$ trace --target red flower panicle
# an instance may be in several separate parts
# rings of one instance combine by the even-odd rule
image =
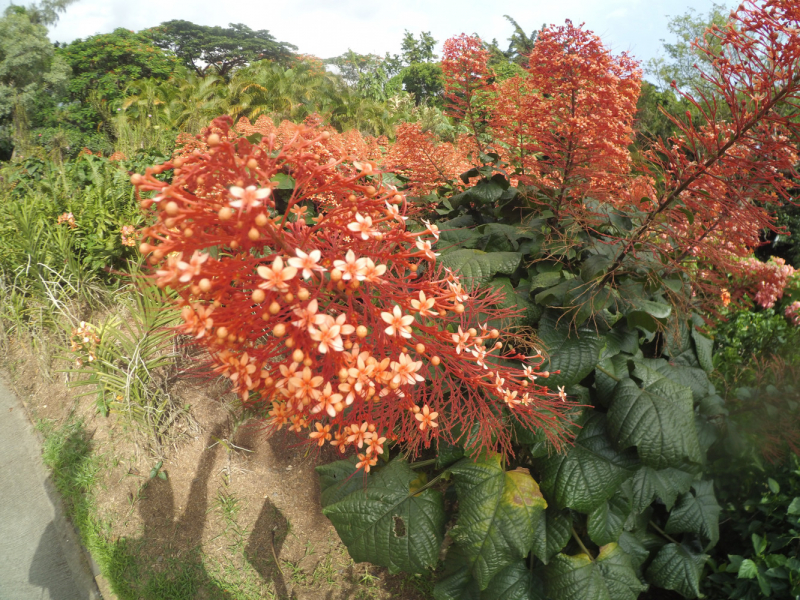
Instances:
[[[143,230],[142,252],[150,258],[158,285],[177,291],[183,324],[180,329],[209,350],[215,371],[229,378],[245,405],[262,405],[274,429],[284,426],[310,437],[310,442],[360,452],[362,468],[371,466],[387,440],[401,440],[413,453],[437,440],[509,452],[508,412],[528,427],[541,429],[558,447],[566,437],[562,416],[569,406],[535,382],[541,357],[526,358],[502,347],[500,331],[485,322],[498,323],[515,313],[499,307],[499,292],[464,289],[458,277],[436,262],[437,228],[427,223],[411,227],[415,213],[401,193],[382,185],[372,162],[336,160],[329,131],[299,124],[281,145],[273,132],[256,145],[234,133],[229,117],[215,120],[204,141],[209,149],[150,169],[131,178],[139,190],[156,192],[154,198],[141,201],[144,208],[155,211],[156,224]],[[154,175],[175,168],[173,182],[164,184]]]

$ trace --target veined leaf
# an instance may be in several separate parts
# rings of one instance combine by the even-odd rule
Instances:
[[[646,575],[648,581],[660,587],[680,592],[685,598],[695,598],[700,595],[699,580],[702,568],[707,558],[706,555],[696,554],[684,546],[672,543],[662,547],[647,570]]]
[[[593,370],[597,362],[602,344],[602,340],[592,328],[582,327],[576,331],[571,329],[568,315],[558,320],[561,315],[558,311],[548,309],[542,316],[539,322],[539,328],[538,335],[547,349],[550,359],[542,366],[542,370],[554,371],[559,369],[561,374],[551,374],[549,378],[542,381],[549,387],[553,388],[578,383]]]
[[[492,252],[488,253],[473,249],[462,249],[447,254],[441,257],[439,262],[459,274],[467,289],[482,286],[489,282],[494,275],[498,273],[509,275],[515,271],[521,262],[522,254],[515,252]]]
[[[642,467],[637,471],[632,480],[633,494],[633,508],[635,512],[640,513],[646,509],[656,497],[660,498],[668,510],[671,510],[678,495],[687,492],[695,478],[693,474],[671,467],[661,470],[656,470],[649,467]]]
[[[539,521],[534,534],[532,548],[533,554],[545,564],[549,563],[550,559],[564,548],[571,535],[572,517],[569,510],[557,510],[553,506],[545,511],[545,517]]]
[[[347,459],[319,466],[315,469],[319,477],[321,490],[320,495],[320,501],[323,508],[335,503],[344,498],[351,493],[364,487],[363,477],[355,476],[357,457],[353,456]]]
[[[636,446],[640,458],[645,465],[658,469],[666,468],[685,459],[700,463],[701,455],[694,418],[691,390],[677,384],[655,371],[637,363],[635,374],[643,381],[641,388],[631,379],[622,380],[616,387],[608,413],[608,427],[619,448],[623,449]]]
[[[536,574],[530,570],[524,561],[518,561],[505,568],[493,577],[487,588],[482,593],[481,600],[546,600],[543,588],[543,583]]]
[[[614,543],[602,547],[599,555],[594,561],[585,554],[570,556],[559,554],[545,570],[546,590],[549,596],[556,600],[635,600],[646,587],[638,580],[629,556]]]
[[[689,492],[682,495],[676,506],[671,512],[665,528],[666,533],[675,533],[690,532],[698,534],[709,541],[709,547],[715,545],[719,538],[719,521],[720,507],[715,498],[712,481],[704,480],[693,483],[694,493]]]
[[[457,522],[450,534],[464,555],[480,588],[485,589],[496,574],[510,564],[525,557],[530,551],[533,541],[533,533],[546,505],[538,485],[525,469],[507,472],[502,469],[500,455],[495,455],[476,462],[466,459],[451,467],[459,503],[459,514]]]
[[[402,459],[396,459],[367,478],[366,486],[352,492],[339,501],[324,508],[323,513],[330,519],[355,562],[368,561],[378,565],[388,567],[390,571],[422,572],[436,565],[443,537],[446,518],[441,493],[431,488],[415,494],[410,494],[410,485],[418,476]]]
[[[588,534],[591,540],[599,546],[618,541],[626,520],[632,511],[631,501],[618,492],[607,501],[599,505],[588,517]]]
[[[607,499],[613,496],[620,484],[633,475],[633,469],[639,465],[634,452],[628,451],[619,452],[613,445],[608,433],[605,416],[595,412],[585,422],[573,445],[561,454],[555,454],[549,457],[537,459],[543,474],[541,485],[548,497],[554,498],[559,506],[571,508],[588,514]]]
[[[698,360],[701,366],[705,371],[710,373],[713,369],[712,354],[714,341],[702,335],[692,326],[691,333],[691,337],[694,343]]]

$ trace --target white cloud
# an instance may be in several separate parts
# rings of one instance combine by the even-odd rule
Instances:
[[[233,3],[215,0],[80,0],[68,9],[51,33],[51,39],[65,42],[99,33],[107,33],[118,27],[139,30],[173,19],[183,19],[206,25],[225,25],[231,22],[241,22],[254,29],[267,29],[279,40],[295,44],[301,52],[327,57],[338,55],[350,48],[359,53],[399,53],[404,28],[412,32],[430,31],[440,43],[452,35],[477,33],[487,40],[496,38],[503,48],[513,28],[501,15],[510,14],[529,33],[543,24],[562,23],[568,18],[597,32],[614,51],[631,50],[639,58],[646,59],[656,55],[662,47],[658,39],[667,37],[667,15],[683,14],[690,6],[703,13],[711,8],[712,0],[518,0],[494,4],[479,0],[375,0],[368,2],[361,0],[238,0]],[[0,0],[0,7],[8,6],[9,0]]]

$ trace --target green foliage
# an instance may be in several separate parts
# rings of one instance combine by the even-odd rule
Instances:
[[[746,368],[755,358],[760,359],[774,354],[780,356],[789,363],[796,363],[800,358],[800,330],[789,323],[784,316],[772,308],[761,311],[740,310],[726,314],[726,320],[718,323],[715,329],[715,347],[714,366],[721,378],[734,386],[743,386],[752,385],[758,376],[758,373]]]
[[[800,554],[797,547],[797,540],[800,536],[800,463],[795,455],[789,462],[722,485],[723,515],[731,524],[723,530],[722,542],[711,560],[712,573],[703,587],[703,593],[709,598],[740,598],[750,600],[766,597],[791,599],[800,594]]]
[[[471,285],[493,286],[505,291],[507,305],[522,308],[516,324],[536,325],[537,343],[547,351],[549,377],[539,379],[552,390],[561,389],[584,406],[573,413],[574,442],[559,450],[549,445],[541,433],[514,426],[516,457],[504,465],[498,457],[472,457],[453,464],[440,453],[439,467],[423,474],[457,501],[451,511],[455,523],[435,598],[463,600],[497,597],[501,579],[522,598],[543,597],[566,600],[590,598],[636,598],[648,585],[674,590],[688,598],[697,597],[707,554],[718,540],[720,510],[713,481],[703,473],[709,448],[717,455],[725,444],[726,426],[735,427],[708,376],[714,366],[713,341],[697,328],[704,322],[667,298],[666,291],[675,294],[686,291],[679,274],[667,272],[662,263],[646,253],[618,258],[621,247],[610,235],[635,229],[643,215],[622,216],[598,203],[593,212],[608,219],[590,232],[563,218],[559,220],[536,190],[511,187],[496,155],[484,155],[485,165],[463,175],[479,179],[465,191],[435,203],[441,233],[442,262]],[[509,477],[522,476],[537,500],[519,502],[514,510],[502,504]],[[616,259],[624,265],[611,282],[605,278]],[[334,522],[340,533],[345,524]]]
[[[121,415],[124,422],[136,424],[137,430],[145,434],[158,452],[164,442],[169,442],[174,423],[184,414],[170,394],[170,388],[177,375],[177,360],[179,355],[173,345],[174,333],[170,330],[176,323],[176,316],[160,309],[165,300],[162,291],[151,284],[138,286],[127,303],[120,302],[118,308],[127,308],[127,315],[111,315],[98,329],[99,341],[94,349],[92,359],[78,352],[82,364],[69,372],[87,375],[70,383],[74,387],[89,387],[88,391],[81,395],[94,395],[98,410],[106,416],[111,412]]]
[[[67,106],[58,113],[57,119],[66,119],[74,126],[83,131],[92,130],[104,125],[108,128],[107,117],[118,100],[122,98],[125,90],[131,83],[144,79],[168,79],[178,65],[175,58],[157,47],[144,35],[135,33],[119,27],[112,33],[92,36],[84,40],[78,39],[59,49],[56,53],[71,67],[72,75],[68,84]]]
[[[199,76],[212,72],[226,79],[236,69],[261,60],[269,60],[285,64],[289,62],[296,47],[285,42],[279,42],[266,30],[253,30],[243,24],[231,24],[227,27],[198,25],[184,20],[171,20],[144,32],[156,46],[171,52],[181,60],[186,67],[194,70]]]
[[[354,560],[360,562],[368,560],[376,564],[388,567],[391,573],[401,570],[414,573],[433,567],[436,563],[444,532],[445,516],[441,492],[431,489],[421,490],[413,485],[417,476],[402,459],[396,459],[370,476],[365,487],[356,490],[330,504],[324,505],[323,512],[332,522]],[[351,461],[343,461],[342,469],[353,466]],[[329,483],[331,479],[322,479],[323,483]],[[330,489],[324,488],[323,495]]]

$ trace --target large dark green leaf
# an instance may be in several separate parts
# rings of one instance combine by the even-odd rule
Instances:
[[[572,508],[588,514],[607,499],[613,496],[620,484],[631,476],[638,463],[634,452],[626,451],[621,452],[616,449],[609,438],[605,416],[599,413],[592,413],[576,438],[574,444],[561,454],[555,454],[549,457],[536,459],[543,476],[541,487],[549,497],[554,498],[559,506]]]
[[[363,478],[355,475],[357,458],[354,456],[347,459],[319,466],[315,469],[319,476],[321,492],[320,497],[321,504],[324,508],[339,501],[357,489],[363,488],[364,484]]]
[[[680,593],[687,598],[695,598],[700,595],[699,580],[703,565],[707,557],[701,554],[696,554],[684,546],[672,543],[662,547],[647,570],[646,574],[647,580],[659,587],[676,591]]]
[[[457,546],[450,546],[444,559],[444,572],[435,585],[433,592],[434,600],[480,600],[481,591],[471,573],[465,556]]]
[[[522,257],[521,253],[513,252],[492,252],[488,253],[473,249],[460,249],[442,256],[439,261],[442,265],[451,269],[459,274],[464,284],[466,289],[482,286],[489,282],[494,275],[498,273],[509,275],[513,273],[519,265]]]
[[[698,360],[702,368],[706,371],[710,373],[713,369],[712,354],[714,342],[713,340],[705,337],[692,327],[691,332],[691,336],[694,343]]]
[[[608,428],[619,448],[637,447],[639,457],[645,465],[660,469],[674,465],[685,459],[700,463],[701,455],[694,419],[691,390],[668,379],[656,371],[637,364],[635,373],[642,381],[642,388],[630,379],[623,380],[616,387],[608,413]]]
[[[618,492],[607,501],[602,503],[589,515],[587,523],[589,537],[594,543],[600,546],[617,541],[623,530],[623,526],[631,511],[631,501]]]
[[[713,481],[704,480],[693,483],[694,493],[688,492],[682,495],[675,507],[671,512],[665,528],[666,533],[675,533],[690,532],[698,534],[709,542],[709,547],[715,545],[719,538],[719,521],[720,507],[716,500],[713,488]]]
[[[545,600],[543,583],[536,574],[531,571],[524,561],[517,561],[504,569],[493,577],[489,585],[481,595],[481,600]]]
[[[607,406],[613,398],[614,390],[619,380],[626,379],[629,377],[628,361],[633,358],[625,354],[617,354],[611,358],[598,362],[595,371],[595,385],[599,399],[602,405]]]
[[[678,495],[688,491],[694,479],[693,474],[671,467],[661,470],[656,470],[649,467],[642,467],[637,471],[632,480],[633,494],[633,508],[635,512],[641,513],[650,505],[655,498],[659,498],[665,505],[667,510],[671,510]]]
[[[547,379],[543,381],[547,386],[553,388],[578,383],[592,371],[597,363],[602,344],[602,340],[592,328],[582,327],[575,330],[570,327],[569,317],[562,314],[555,310],[549,309],[542,316],[539,322],[539,329],[538,334],[546,348],[550,359],[543,365],[542,370],[555,371],[560,369],[560,374],[553,374]]]
[[[496,455],[475,462],[466,458],[451,468],[459,501],[459,517],[450,535],[463,553],[481,589],[485,589],[494,575],[510,564],[525,557],[531,549],[534,531],[546,505],[538,486],[526,470],[518,470],[507,472],[502,469],[500,456]]]
[[[546,591],[553,600],[635,600],[645,588],[637,577],[629,556],[614,543],[602,547],[599,556],[594,560],[585,554],[570,556],[559,554],[545,570]]]
[[[552,506],[545,511],[545,518],[540,520],[535,531],[532,548],[533,554],[545,564],[565,546],[571,536],[572,518],[569,510],[557,510]]]
[[[401,459],[396,459],[367,478],[366,485],[323,509],[323,513],[330,519],[355,562],[367,561],[386,567],[391,571],[423,572],[436,565],[443,537],[446,518],[441,493],[431,488],[415,494],[410,493],[410,483],[419,476]]]

